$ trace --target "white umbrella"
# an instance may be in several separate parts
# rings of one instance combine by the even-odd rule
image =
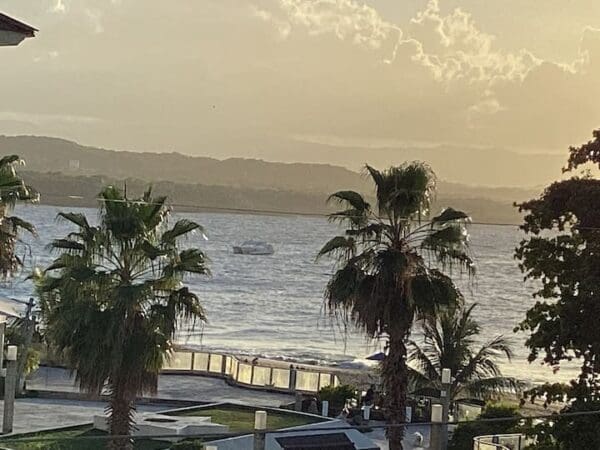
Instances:
[[[18,318],[24,317],[27,311],[28,303],[23,301],[9,298],[5,297],[0,297],[0,314],[7,317]]]

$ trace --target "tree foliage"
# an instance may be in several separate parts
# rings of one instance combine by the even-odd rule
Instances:
[[[568,384],[547,383],[527,393],[531,400],[542,398],[545,403],[568,402],[564,411],[587,409],[592,405],[600,406],[600,327],[597,322],[600,315],[600,196],[600,181],[588,173],[575,175],[569,179],[552,183],[539,198],[518,205],[519,210],[526,213],[522,227],[527,236],[515,252],[526,280],[536,280],[540,286],[533,296],[538,299],[517,329],[529,333],[526,343],[530,350],[530,362],[540,359],[556,371],[566,362],[576,361],[580,366],[579,376]],[[599,416],[590,416],[587,421],[569,420],[557,422],[556,426],[546,425],[545,432],[548,436],[540,441],[539,449],[600,448],[597,443]],[[564,172],[572,172],[588,164],[597,166],[600,162],[600,130],[596,130],[592,141],[579,147],[571,147],[569,160]],[[572,443],[597,442],[593,446],[580,446]],[[556,447],[542,447],[543,442],[550,442]]]
[[[330,412],[339,412],[345,407],[347,399],[352,399],[356,397],[356,392],[355,394],[356,387],[354,386],[344,384],[344,385],[333,386],[331,385],[321,388],[318,393],[318,397],[319,401],[329,401]]]
[[[332,256],[338,263],[327,286],[325,300],[327,310],[341,321],[354,323],[370,337],[387,337],[389,351],[381,366],[386,412],[391,423],[404,423],[408,379],[406,343],[415,319],[434,313],[441,307],[453,305],[463,300],[460,292],[443,270],[455,266],[471,273],[474,267],[468,252],[466,224],[468,218],[466,214],[449,208],[429,221],[430,207],[435,191],[435,175],[425,163],[413,162],[381,171],[366,165],[366,172],[375,185],[376,204],[372,206],[363,195],[353,191],[340,191],[330,195],[330,201],[339,204],[343,209],[331,215],[330,220],[344,226],[344,233],[334,237],[320,250],[319,257]],[[402,449],[402,427],[394,427],[388,434],[391,449]]]
[[[521,383],[516,379],[502,375],[498,362],[503,357],[510,361],[512,352],[509,342],[502,336],[497,336],[480,346],[476,347],[476,339],[481,332],[481,326],[471,317],[476,304],[467,307],[461,304],[454,308],[449,308],[434,316],[426,317],[422,327],[424,338],[422,345],[412,340],[409,344],[409,360],[415,368],[409,372],[411,390],[416,391],[425,389],[442,390],[441,378],[442,368],[449,368],[454,376],[449,391],[449,399],[453,401],[463,398],[476,398],[486,400],[497,398],[504,393],[517,393],[521,388]]]
[[[23,264],[23,260],[17,253],[16,247],[19,240],[19,234],[20,230],[35,234],[34,226],[28,222],[16,216],[10,215],[17,202],[32,202],[38,200],[39,195],[35,189],[25,183],[16,171],[16,167],[25,163],[16,155],[10,155],[0,158],[0,276],[5,278],[18,270]]]
[[[132,413],[137,394],[156,392],[158,374],[173,348],[173,340],[183,320],[192,324],[206,319],[197,295],[184,285],[184,276],[191,274],[208,274],[206,259],[202,251],[196,248],[180,249],[179,241],[201,226],[183,218],[169,228],[167,222],[169,212],[165,197],[152,197],[150,189],[140,199],[130,200],[117,188],[108,187],[101,192],[100,220],[97,226],[91,225],[86,216],[79,213],[60,213],[59,217],[74,226],[74,231],[50,244],[57,257],[37,279],[46,337],[50,344],[60,352],[73,370],[82,388],[98,394],[105,387],[110,395],[109,414],[110,432],[114,435],[128,435],[133,428]],[[112,448],[131,448],[130,441],[112,440]]]

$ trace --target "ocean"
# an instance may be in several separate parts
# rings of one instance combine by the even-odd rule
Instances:
[[[210,259],[211,277],[191,277],[187,283],[199,296],[208,316],[207,324],[194,330],[182,329],[178,337],[180,343],[199,349],[246,354],[308,363],[331,364],[351,367],[366,363],[364,357],[383,348],[383,342],[370,341],[356,330],[344,330],[323,313],[323,293],[333,267],[332,260],[314,260],[318,250],[339,229],[321,217],[202,213],[175,213],[172,220],[182,216],[195,220],[204,226],[206,239],[199,233],[192,236],[184,245],[199,246]],[[474,315],[482,327],[481,342],[499,335],[510,337],[516,355],[511,363],[502,365],[504,373],[535,382],[564,380],[574,376],[575,368],[565,368],[556,374],[538,362],[530,364],[526,360],[528,352],[524,345],[526,334],[512,331],[535,302],[531,296],[535,286],[525,282],[514,258],[514,250],[523,236],[516,226],[471,225],[471,251],[476,261],[477,275],[470,280],[466,275],[454,274],[468,303],[478,302]],[[22,248],[28,268],[45,266],[53,259],[46,246],[52,239],[62,237],[73,229],[68,224],[54,219],[59,211],[76,211],[85,213],[91,221],[96,221],[98,212],[93,209],[44,206],[18,206],[15,214],[35,224],[38,231],[38,238],[25,238],[27,245]],[[232,246],[249,239],[265,240],[274,246],[275,254],[268,256],[233,255]],[[20,277],[0,287],[0,295],[26,299],[33,295],[31,283]]]

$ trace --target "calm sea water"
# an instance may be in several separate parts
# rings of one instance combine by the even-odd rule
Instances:
[[[336,232],[336,226],[328,223],[324,218],[267,216],[202,213],[181,214],[200,223],[205,227],[208,240],[196,233],[186,244],[202,247],[210,259],[211,278],[190,278],[189,283],[202,299],[209,321],[203,328],[181,333],[179,342],[206,349],[332,364],[360,363],[366,355],[381,349],[382,343],[368,341],[358,332],[350,332],[346,337],[323,313],[323,292],[332,268],[331,261],[315,261],[315,256],[322,244]],[[487,341],[500,333],[512,339],[516,356],[512,363],[504,365],[504,373],[520,376],[535,381],[563,379],[572,375],[572,370],[563,370],[557,376],[537,363],[526,363],[527,350],[523,345],[526,335],[512,333],[514,328],[534,302],[531,297],[532,286],[525,283],[513,257],[514,250],[522,236],[516,227],[475,225],[470,228],[472,247],[477,266],[477,275],[474,280],[458,279],[468,302],[477,302],[476,316],[483,328],[481,339]],[[15,213],[35,224],[39,235],[37,239],[28,239],[30,253],[27,264],[45,267],[52,258],[46,247],[51,239],[63,236],[72,229],[68,224],[54,220],[60,208],[48,206],[21,206]],[[270,256],[233,255],[232,245],[252,238],[264,240],[275,246],[275,254]],[[0,294],[25,299],[32,295],[32,287],[29,282],[18,279],[0,288]],[[92,221],[98,217],[95,209],[61,208],[65,210],[85,212]]]

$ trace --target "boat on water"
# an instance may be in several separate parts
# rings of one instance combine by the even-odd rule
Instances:
[[[249,240],[238,246],[233,246],[233,250],[234,254],[257,255],[270,255],[274,253],[274,249],[273,246],[263,241]]]

